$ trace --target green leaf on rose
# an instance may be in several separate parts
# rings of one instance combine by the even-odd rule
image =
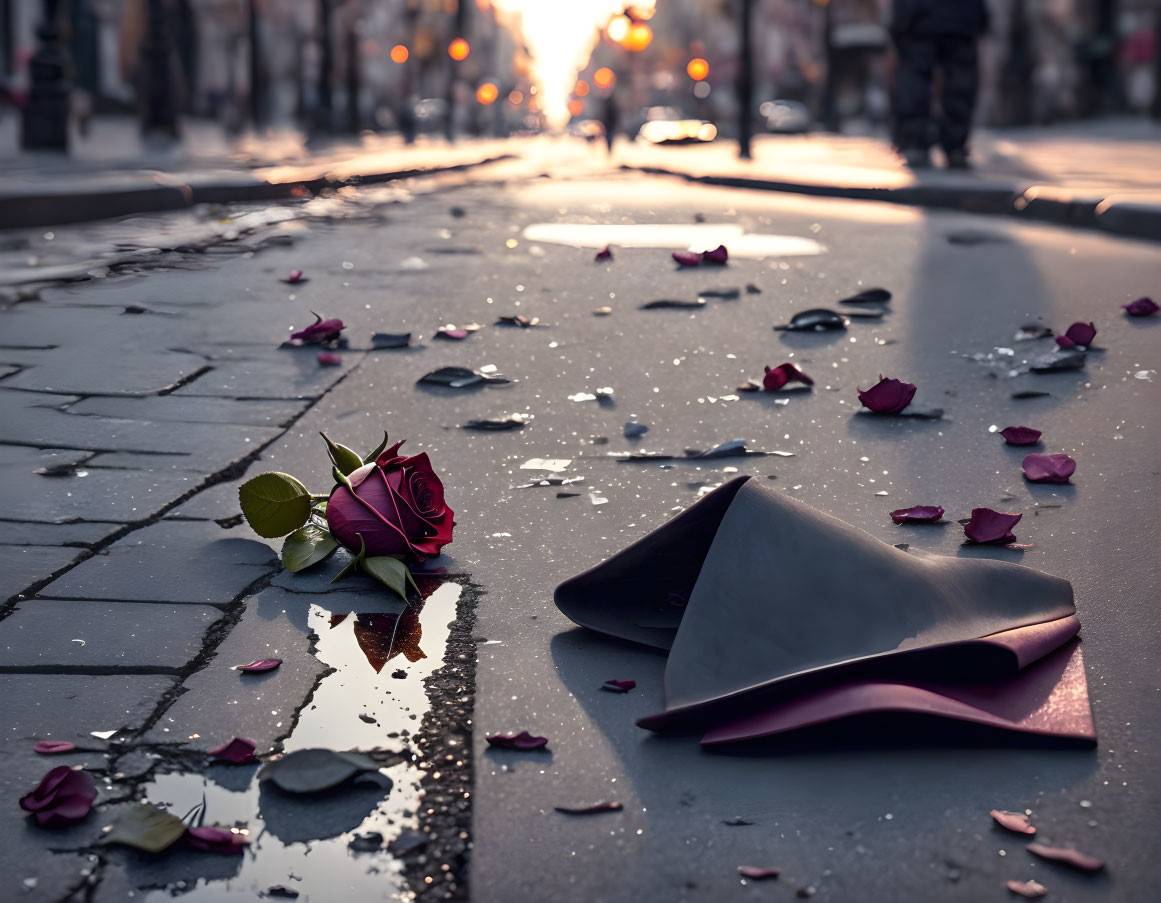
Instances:
[[[414,582],[406,565],[397,558],[389,556],[376,556],[369,558],[363,558],[360,563],[362,570],[382,583],[395,592],[406,602],[408,584],[414,586]]]
[[[386,449],[388,441],[388,434],[385,430],[382,442],[371,452],[363,458],[363,464],[367,464],[376,460],[379,455]]]
[[[329,532],[313,524],[308,524],[288,536],[283,545],[281,556],[284,566],[290,570],[297,573],[325,560],[338,548],[338,543]]]
[[[336,483],[344,486],[353,492],[355,491],[347,475],[338,468],[333,466],[332,471],[332,475]]]
[[[319,432],[326,443],[328,448],[328,453],[336,469],[346,475],[363,466],[363,460],[355,451],[350,448],[334,442],[323,432]]]
[[[296,530],[309,520],[311,509],[311,495],[302,483],[290,475],[276,472],[267,472],[253,478],[242,485],[239,490],[240,507],[247,521],[254,531],[265,538],[274,538],[284,536]]]
[[[186,833],[186,825],[175,815],[145,803],[137,803],[124,810],[111,827],[99,840],[104,844],[120,844],[133,847],[154,854],[159,853],[171,846]]]
[[[332,584],[344,578],[356,568],[363,559],[365,555],[365,543],[362,534],[359,532],[360,546],[360,550],[335,576],[331,582]]]

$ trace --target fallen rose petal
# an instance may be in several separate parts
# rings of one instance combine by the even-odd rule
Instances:
[[[1084,323],[1079,321],[1072,324],[1063,335],[1056,337],[1057,344],[1065,348],[1077,346],[1090,346],[1097,333],[1097,329],[1093,323]]]
[[[754,880],[761,880],[773,878],[777,878],[780,874],[780,870],[775,868],[766,868],[750,866],[737,866],[738,873],[747,878]]]
[[[19,800],[21,808],[32,814],[40,826],[56,826],[69,824],[81,820],[88,814],[97,795],[97,790],[91,777],[84,771],[62,765],[51,769],[42,779],[37,787]]]
[[[43,755],[51,755],[60,754],[72,751],[76,749],[75,745],[66,741],[56,741],[46,740],[36,742],[33,748],[36,753]]]
[[[1008,544],[1015,541],[1016,537],[1010,531],[1022,519],[1022,514],[1001,512],[988,508],[974,508],[970,519],[964,526],[964,533],[971,542]]]
[[[1031,899],[1042,897],[1048,893],[1048,889],[1034,880],[1022,881],[1010,880],[1006,882],[1008,890],[1020,896]]]
[[[672,257],[680,266],[687,267],[694,267],[699,266],[702,261],[702,255],[692,252],[682,251],[672,252]]]
[[[1120,306],[1131,316],[1136,317],[1141,317],[1150,316],[1156,314],[1161,308],[1158,304],[1148,297],[1143,297],[1129,303]]]
[[[1038,443],[1042,435],[1041,431],[1036,430],[1025,426],[1009,426],[999,432],[1007,444],[1015,446],[1024,446],[1033,445]]]
[[[516,326],[522,328],[530,328],[538,325],[540,321],[538,317],[529,318],[521,315],[503,315],[498,318],[497,325],[503,325]]]
[[[235,666],[233,670],[249,673],[261,673],[276,669],[281,665],[283,660],[275,658],[276,659],[266,659],[256,660],[248,664]]]
[[[585,807],[566,807],[558,806],[554,807],[555,811],[565,814],[572,815],[586,815],[607,812],[615,812],[623,810],[623,805],[619,802],[612,801],[610,802],[604,802]]]
[[[612,692],[621,693],[626,693],[630,690],[636,687],[636,681],[629,679],[611,679],[604,682],[602,689]]]
[[[548,738],[535,736],[526,731],[516,734],[495,734],[486,736],[486,740],[489,746],[496,748],[523,750],[532,750],[547,747]]]
[[[335,318],[324,320],[316,313],[316,322],[300,331],[291,334],[290,339],[300,341],[303,345],[316,344],[323,344],[339,337],[345,325],[341,319]]]
[[[318,363],[322,366],[340,366],[342,363],[342,359],[339,355],[329,352],[319,352],[317,356]]]
[[[890,515],[895,524],[914,523],[937,523],[943,516],[946,510],[940,506],[925,506],[921,505],[892,511]]]
[[[259,761],[255,755],[256,745],[254,741],[244,738],[236,737],[221,746],[207,751],[208,755],[218,760],[239,764],[250,764]]]
[[[990,815],[994,821],[1002,827],[1013,832],[1031,835],[1036,834],[1036,829],[1030,822],[1028,816],[1024,813],[992,809]]]
[[[282,281],[288,284],[298,284],[308,281],[304,276],[303,271],[295,269],[289,272],[289,274]]]
[[[1031,843],[1025,848],[1030,852],[1041,858],[1066,864],[1078,870],[1092,873],[1102,870],[1105,865],[1104,861],[1072,849],[1051,847],[1038,843]]]
[[[916,391],[916,385],[880,376],[879,383],[867,390],[857,389],[858,397],[862,405],[877,414],[897,414],[903,411],[912,401]]]
[[[778,391],[791,382],[800,382],[809,386],[814,385],[814,380],[791,362],[781,364],[774,368],[766,367],[763,382],[763,388],[767,391]]]
[[[613,255],[610,247],[607,246],[595,254],[594,261],[600,261],[612,259]]]
[[[1029,454],[1023,460],[1022,465],[1025,477],[1031,482],[1042,482],[1060,484],[1068,483],[1076,468],[1076,461],[1067,454]]]
[[[720,265],[726,264],[728,259],[728,252],[726,246],[720,244],[717,248],[703,252],[701,256],[704,263]]]
[[[186,838],[190,846],[205,852],[224,854],[233,854],[242,853],[249,842],[247,837],[239,833],[226,829],[214,827],[196,827],[187,829]]]

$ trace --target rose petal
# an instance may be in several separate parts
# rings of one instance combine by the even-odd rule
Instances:
[[[687,267],[694,267],[699,266],[702,261],[702,255],[692,252],[682,251],[672,252],[672,257],[680,266]]]
[[[76,749],[75,745],[66,741],[56,741],[46,740],[36,742],[33,748],[36,753],[44,755],[52,755],[64,753],[72,751]]]
[[[322,344],[339,337],[345,325],[341,319],[334,318],[324,320],[316,314],[316,322],[300,331],[291,334],[290,339],[299,341],[303,344]]]
[[[1056,344],[1062,348],[1071,348],[1076,347],[1077,343],[1067,336],[1065,335],[1059,335],[1055,337]]]
[[[245,738],[236,737],[221,746],[207,751],[208,755],[218,760],[239,764],[250,764],[259,761],[255,755],[256,742]]]
[[[547,747],[548,738],[535,736],[526,731],[516,734],[495,734],[486,736],[486,740],[489,746],[496,748],[523,750],[532,750]]]
[[[615,812],[623,810],[623,805],[619,802],[612,801],[610,802],[604,802],[584,807],[566,807],[558,806],[554,807],[555,811],[565,814],[574,815],[584,815],[601,813],[606,812]]]
[[[1031,843],[1025,848],[1030,852],[1041,858],[1062,863],[1081,871],[1090,872],[1097,872],[1104,868],[1104,861],[1072,849],[1051,847],[1038,843]]]
[[[1013,832],[1031,835],[1036,834],[1036,829],[1030,822],[1028,816],[1024,813],[992,809],[990,814],[994,821],[1002,827]]]
[[[999,432],[1007,444],[1015,446],[1022,446],[1033,445],[1038,443],[1042,435],[1041,431],[1036,430],[1025,426],[1009,426]]]
[[[234,667],[234,670],[249,673],[260,673],[269,671],[277,668],[281,665],[283,660],[275,658],[273,659],[266,659],[256,660],[251,663]]]
[[[867,390],[856,390],[862,405],[874,413],[883,414],[899,414],[911,403],[917,388],[914,384],[906,383],[899,380],[880,376],[879,383]]]
[[[704,263],[720,265],[726,264],[728,259],[728,252],[726,246],[720,244],[717,248],[703,252],[701,256]]]
[[[34,814],[36,821],[43,826],[52,826],[68,824],[85,818],[98,794],[91,776],[81,770],[62,765],[51,769],[42,779],[38,786],[19,800],[21,808]]]
[[[435,334],[435,338],[450,340],[464,340],[471,334],[468,330],[451,327],[446,327],[438,330]]]
[[[964,533],[971,542],[1007,544],[1015,541],[1015,537],[1010,530],[1022,519],[1022,514],[1001,512],[988,508],[974,508],[970,519],[964,526]]]
[[[602,689],[612,692],[621,693],[626,693],[630,690],[636,687],[636,681],[629,679],[611,679],[604,682]]]
[[[304,281],[304,272],[296,269],[289,272],[284,281],[289,284],[297,284]]]
[[[920,505],[896,510],[889,513],[895,524],[914,523],[937,523],[943,516],[946,510],[940,506],[926,506]]]
[[[1078,322],[1072,324],[1062,336],[1057,336],[1057,343],[1063,347],[1071,347],[1076,345],[1085,346],[1090,346],[1097,333],[1097,329],[1093,323]],[[1068,340],[1068,345],[1061,341],[1062,338]]]
[[[787,362],[772,368],[766,366],[763,381],[763,388],[767,391],[778,391],[791,382],[800,382],[808,386],[814,385],[814,380],[792,363]]]
[[[1022,881],[1010,880],[1006,882],[1008,890],[1020,896],[1031,899],[1042,897],[1048,893],[1047,888],[1034,880]]]
[[[1068,483],[1076,468],[1076,461],[1067,454],[1029,454],[1023,460],[1022,465],[1026,479],[1032,482],[1042,482],[1058,484]]]
[[[190,846],[205,852],[224,854],[235,854],[243,852],[244,848],[249,845],[249,839],[243,835],[227,829],[212,827],[195,827],[187,829],[186,838]]]
[[[597,252],[594,258],[595,261],[599,261],[612,259],[612,252],[610,247],[606,246],[605,248]]]
[[[1142,297],[1130,303],[1121,306],[1130,316],[1137,317],[1141,317],[1155,315],[1161,308],[1158,304],[1148,297]]]
[[[766,868],[750,866],[737,866],[738,873],[747,878],[754,880],[761,880],[779,877],[780,870],[775,868]]]
[[[318,363],[322,366],[340,366],[342,363],[342,359],[339,355],[329,352],[319,352],[317,356]]]

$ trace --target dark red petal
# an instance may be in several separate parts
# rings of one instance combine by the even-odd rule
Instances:
[[[994,821],[1005,829],[1022,834],[1032,835],[1036,833],[1036,828],[1032,826],[1027,815],[1023,813],[992,809],[990,814]]]
[[[1051,847],[1038,843],[1031,843],[1025,848],[1030,852],[1041,858],[1062,863],[1081,871],[1090,872],[1097,872],[1104,868],[1104,861],[1072,849]]]
[[[34,751],[43,755],[52,755],[64,753],[72,751],[76,748],[74,744],[66,741],[58,741],[44,740],[34,744]]]
[[[1121,306],[1130,316],[1137,317],[1151,316],[1157,313],[1161,308],[1158,304],[1148,297],[1142,297],[1130,303]]]
[[[1071,325],[1065,333],[1065,337],[1075,345],[1090,346],[1098,330],[1093,323],[1076,322]]]
[[[523,750],[531,750],[547,747],[548,738],[535,736],[526,731],[516,734],[495,734],[486,736],[486,740],[489,745],[496,748]]]
[[[317,356],[318,363],[322,366],[340,366],[342,363],[342,358],[338,355],[331,352],[319,352]]]
[[[979,543],[997,543],[1004,544],[1012,542],[1015,538],[1010,530],[1022,519],[1022,514],[996,511],[989,508],[975,508],[968,523],[964,525],[964,533],[969,540]]]
[[[605,248],[597,252],[594,259],[597,261],[612,259],[612,252],[610,247],[606,246]]]
[[[250,673],[258,673],[265,672],[276,669],[281,665],[283,660],[274,658],[276,659],[260,659],[244,665],[235,666],[234,670]]]
[[[727,249],[724,245],[720,245],[712,250],[706,251],[701,255],[704,262],[715,264],[725,264],[728,259],[728,253]]]
[[[1042,436],[1042,432],[1025,426],[1010,426],[1000,431],[1000,435],[1004,438],[1007,444],[1015,446],[1024,446],[1037,444]]]
[[[893,511],[889,514],[896,524],[911,523],[937,523],[943,516],[946,510],[940,506],[926,506],[920,505]]]
[[[702,259],[701,255],[693,252],[679,251],[672,254],[673,259],[681,266],[688,267],[692,267],[700,265]]]
[[[187,830],[186,839],[190,846],[206,852],[226,854],[234,854],[243,852],[243,848],[249,845],[249,841],[245,836],[226,829],[214,827],[194,827]]]
[[[1026,479],[1032,482],[1043,482],[1060,484],[1067,483],[1077,468],[1075,460],[1066,454],[1030,454],[1023,459],[1022,466]]]
[[[208,755],[216,759],[237,764],[249,764],[259,761],[255,755],[256,745],[254,741],[244,738],[236,737],[225,744],[216,748],[207,751]]]
[[[780,870],[775,868],[768,868],[749,866],[737,866],[738,873],[747,878],[754,880],[761,880],[779,877]]]
[[[914,384],[906,383],[894,378],[885,378],[881,376],[879,382],[868,390],[857,389],[857,394],[862,405],[874,413],[887,414],[895,414],[900,413],[911,403],[917,388]]]
[[[629,679],[611,679],[604,682],[601,689],[619,693],[625,693],[636,687],[636,681]]]

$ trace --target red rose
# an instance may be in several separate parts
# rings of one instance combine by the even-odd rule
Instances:
[[[443,485],[433,470],[426,453],[412,457],[399,456],[398,449],[404,443],[400,442],[387,449],[372,463],[359,468],[348,475],[351,489],[341,483],[335,487],[327,503],[326,516],[333,537],[351,551],[359,551],[361,534],[367,556],[406,556],[419,561],[440,553],[441,548],[452,541],[454,512],[445,504]]]
[[[35,789],[20,799],[20,807],[32,814],[40,826],[56,826],[69,824],[81,820],[88,814],[97,795],[97,790],[91,776],[85,772],[63,765],[50,770]]]

